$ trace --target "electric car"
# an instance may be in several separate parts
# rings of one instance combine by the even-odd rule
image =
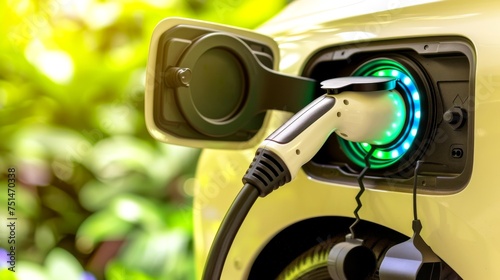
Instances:
[[[379,146],[365,141],[352,141],[346,133],[334,133],[328,122],[322,124],[329,134],[305,130],[299,142],[305,149],[321,137],[321,144],[286,184],[265,197],[258,198],[244,217],[224,257],[221,279],[497,279],[500,275],[500,189],[497,183],[497,164],[500,154],[497,144],[500,134],[496,118],[500,109],[500,68],[497,60],[500,41],[498,34],[500,1],[385,0],[315,1],[292,1],[283,11],[258,29],[250,31],[212,23],[171,17],[159,23],[151,39],[146,90],[146,109],[147,127],[153,137],[166,143],[204,148],[198,163],[194,199],[195,249],[198,274],[201,279],[204,268],[220,252],[209,252],[221,224],[243,185],[242,181],[259,147],[271,135],[294,115],[326,94],[336,99],[335,106],[347,106],[341,87],[329,87],[328,81],[358,77],[382,77],[392,81],[391,89],[401,96],[403,120],[395,131],[383,131],[391,135],[391,141]],[[356,130],[367,121],[371,127],[379,121],[365,117],[372,107],[365,104],[364,110],[345,109],[351,114],[343,120]],[[417,264],[411,278],[404,278],[407,271],[394,272],[409,262]],[[347,88],[367,96],[378,90],[369,86]],[[357,254],[341,244],[368,249],[369,255]],[[418,274],[432,263],[428,278]],[[296,156],[302,151],[293,147],[288,151]],[[357,276],[356,271],[367,271]]]

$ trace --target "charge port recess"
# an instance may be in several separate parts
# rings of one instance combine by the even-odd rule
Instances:
[[[432,169],[426,168],[422,176],[430,178],[422,190],[431,193],[451,193],[459,191],[466,186],[471,176],[473,155],[474,93],[473,85],[474,73],[473,49],[467,39],[455,37],[441,37],[439,38],[418,38],[375,42],[366,47],[340,46],[320,51],[310,59],[305,68],[303,75],[320,81],[338,77],[353,76],[392,76],[398,79],[398,92],[404,93],[406,106],[410,109],[405,133],[392,146],[381,148],[375,152],[371,160],[373,168],[367,173],[366,184],[373,188],[409,191],[412,185],[414,168],[417,160],[434,163]],[[304,166],[304,170],[315,179],[344,184],[357,185],[356,177],[364,166],[363,159],[370,147],[362,143],[351,143],[332,135],[312,160]],[[318,86],[316,93],[317,97],[324,93]],[[425,49],[425,45],[434,47]]]

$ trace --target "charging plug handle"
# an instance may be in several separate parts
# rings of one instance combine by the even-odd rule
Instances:
[[[391,89],[394,85],[394,78],[358,77],[346,77],[323,81],[323,88],[332,90],[340,88],[353,89],[373,89],[377,91],[347,91],[336,94],[326,94],[319,97],[295,115],[262,142],[259,148],[271,151],[284,162],[290,174],[292,180],[295,176],[299,169],[316,154],[332,132],[349,141],[360,142],[377,145],[384,145],[390,143],[396,139],[402,130],[405,122],[406,111],[402,97],[396,90]],[[364,80],[366,84],[361,84],[360,80]],[[352,79],[352,84],[347,83]]]

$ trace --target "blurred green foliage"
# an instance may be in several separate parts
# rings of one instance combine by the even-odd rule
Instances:
[[[1,204],[0,219],[7,221],[7,168],[16,168],[16,273],[9,272],[4,259],[8,233],[2,225],[0,245],[1,249],[0,278],[29,280],[152,279],[194,279],[192,243],[192,215],[191,204],[194,172],[199,150],[157,143],[149,135],[145,129],[143,103],[146,59],[152,30],[161,19],[171,16],[181,16],[253,28],[279,11],[287,1],[247,0],[135,0],[113,1],[85,0],[9,0],[0,2],[0,35],[0,163]]]

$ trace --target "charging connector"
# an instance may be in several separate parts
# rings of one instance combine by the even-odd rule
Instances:
[[[328,93],[318,98],[305,108],[300,111],[262,142],[259,148],[271,151],[284,161],[293,179],[300,168],[314,156],[333,131],[342,138],[355,142],[362,142],[379,146],[388,144],[397,139],[404,126],[406,115],[405,104],[403,99],[399,93],[393,89],[395,85],[395,79],[382,77],[348,77],[328,80],[321,83]],[[348,91],[340,91],[344,89]]]
[[[243,179],[245,186],[235,199],[224,219],[212,245],[205,268],[203,279],[220,279],[224,263],[233,240],[240,226],[258,195],[264,197],[274,190],[287,183],[295,177],[301,167],[315,155],[330,135],[334,132],[341,137],[350,141],[361,142],[377,145],[389,144],[397,138],[405,122],[406,113],[403,99],[395,89],[395,79],[383,77],[348,77],[328,80],[321,83],[328,93],[318,98],[296,114],[262,142],[257,151],[254,159]]]

